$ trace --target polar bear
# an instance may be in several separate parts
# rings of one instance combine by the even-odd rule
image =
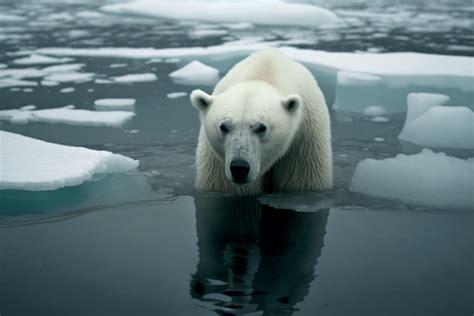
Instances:
[[[233,193],[240,195],[257,195],[262,193],[282,191],[327,189],[332,187],[332,154],[329,112],[323,95],[315,79],[306,68],[275,49],[267,49],[252,54],[238,63],[219,81],[210,95],[198,89],[193,91],[190,96],[191,102],[199,111],[201,125],[196,157],[196,186],[197,190]]]

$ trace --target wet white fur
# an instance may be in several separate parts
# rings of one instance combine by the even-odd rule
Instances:
[[[275,49],[270,49],[254,53],[234,66],[217,84],[211,97],[198,89],[190,95],[193,102],[200,110],[201,126],[197,151],[196,166],[196,188],[200,190],[226,192],[247,195],[278,191],[327,189],[332,187],[332,156],[329,113],[324,97],[311,73],[302,65],[290,59]],[[260,168],[253,182],[243,185],[237,185],[228,180],[225,173],[225,147],[219,127],[222,121],[227,119],[240,126],[262,121],[269,127],[267,133],[260,143],[260,150],[254,154],[260,162]],[[299,101],[298,106],[290,111],[284,106],[287,98]],[[197,100],[203,99],[210,105],[201,107]]]

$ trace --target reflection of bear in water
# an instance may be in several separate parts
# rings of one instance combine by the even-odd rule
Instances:
[[[262,311],[269,314],[290,314],[295,310],[294,306],[306,297],[311,282],[314,278],[314,269],[323,244],[328,213],[328,209],[312,213],[302,213],[289,210],[275,209],[261,204],[255,199],[245,198],[212,199],[203,197],[195,198],[199,255],[199,261],[196,273],[192,276],[191,287],[191,296],[202,301],[198,303],[219,313],[247,313],[255,311]]]

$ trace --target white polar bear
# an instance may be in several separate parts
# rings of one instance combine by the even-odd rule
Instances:
[[[234,66],[217,84],[211,96],[200,90],[194,90],[191,95],[191,102],[200,112],[201,126],[197,150],[196,169],[197,167],[196,188],[200,190],[236,193],[240,195],[249,195],[279,191],[329,189],[332,185],[332,155],[330,125],[330,118],[323,94],[311,73],[302,65],[292,60],[274,48],[254,53]]]

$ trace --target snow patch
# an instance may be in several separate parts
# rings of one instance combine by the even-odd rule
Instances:
[[[121,172],[125,172],[136,169],[139,165],[137,161],[124,156],[105,151],[100,151],[51,143],[0,130],[0,166],[0,189],[11,189],[37,191],[46,190],[53,190],[64,187],[78,185],[90,180],[96,174],[101,174]]]
[[[474,200],[474,158],[465,160],[448,156],[443,153],[435,153],[427,148],[417,155],[406,155],[400,154],[395,157],[382,160],[367,159],[360,162],[357,166],[349,190],[378,197],[398,200],[411,203],[440,207],[455,208],[472,208]]]

